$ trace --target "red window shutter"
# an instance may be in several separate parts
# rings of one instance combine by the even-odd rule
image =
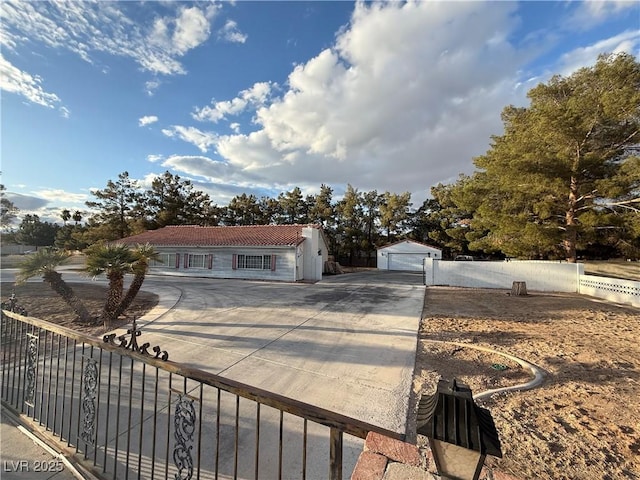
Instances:
[[[189,258],[189,254],[184,254],[184,268],[187,269],[188,267]]]
[[[176,257],[175,266],[176,269],[179,269],[180,265],[180,254],[178,253],[176,253]]]
[[[271,255],[271,271],[275,271],[276,269],[276,255]]]
[[[235,270],[237,269],[237,254],[233,254],[232,257],[232,269]]]
[[[213,254],[209,254],[208,259],[208,268],[211,269],[213,268]]]

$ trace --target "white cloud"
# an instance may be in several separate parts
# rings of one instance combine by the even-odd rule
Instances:
[[[17,225],[25,215],[37,215],[41,221],[46,221],[54,223],[61,223],[60,213],[63,208],[76,209],[82,210],[89,196],[82,194],[72,193],[61,189],[43,189],[32,191],[26,194],[13,192],[6,192],[7,198],[19,209],[18,218],[13,225]]]
[[[88,200],[88,196],[85,194],[81,194],[68,192],[60,189],[43,189],[37,191],[31,192],[39,197],[51,202],[64,203],[78,204],[80,203],[84,204],[84,202]]]
[[[143,127],[154,123],[158,121],[158,117],[154,115],[150,115],[148,116],[144,116],[139,119],[139,126]]]
[[[198,7],[183,8],[179,16],[176,20],[176,25],[173,37],[174,46],[179,53],[183,54],[189,50],[194,48],[205,42],[209,38],[211,30],[209,22],[213,15],[213,8],[209,13],[201,11]]]
[[[172,155],[162,163],[162,167],[173,168],[187,174],[204,177],[213,182],[217,182],[223,179],[229,179],[232,175],[231,169],[229,165],[223,162],[215,160],[202,156],[194,156]]]
[[[630,9],[637,9],[637,2],[630,0],[589,0],[587,1],[575,2],[576,8],[572,16],[567,21],[567,25],[572,28],[576,28],[584,30],[591,28],[601,23],[609,18],[616,16]]]
[[[184,141],[192,144],[199,148],[204,153],[206,153],[210,147],[216,144],[218,137],[218,135],[212,132],[204,132],[194,127],[188,127],[176,125],[168,129],[162,129],[162,133],[166,136],[171,138],[176,137]]]
[[[154,80],[152,81],[147,81],[145,84],[145,91],[148,96],[151,97],[154,95],[156,90],[160,87],[161,83],[160,81]]]
[[[631,54],[636,55],[640,53],[640,30],[629,30],[609,38],[603,39],[591,45],[575,49],[562,55],[559,62],[559,68],[556,73],[563,75],[569,75],[580,68],[595,64],[599,55],[605,53],[621,53],[625,52]]]
[[[152,163],[155,163],[163,159],[164,157],[163,155],[155,154],[150,154],[148,155],[147,156],[147,160]]]
[[[219,38],[232,43],[245,43],[248,37],[247,35],[239,31],[238,27],[236,22],[232,20],[227,20],[227,21],[219,33]]]
[[[112,2],[1,2],[0,11],[3,21],[0,25],[0,41],[3,47],[15,52],[19,45],[29,42],[39,42],[51,48],[61,48],[69,50],[88,62],[94,63],[95,52],[103,52],[111,55],[130,58],[141,66],[143,70],[158,74],[169,75],[186,73],[179,58],[203,43],[210,37],[212,21],[220,7],[211,4],[207,6],[176,7],[173,15],[157,17],[149,24],[140,24],[125,13],[132,10],[148,8],[148,4],[129,2],[124,3]],[[155,87],[149,83],[146,90],[151,93]]]
[[[350,27],[339,34],[334,45],[303,64],[297,65],[288,77],[288,89],[279,98],[269,98],[255,113],[258,130],[246,135],[238,134],[218,137],[215,147],[217,153],[232,166],[271,185],[356,184],[362,189],[401,191],[408,189],[424,197],[432,184],[456,179],[459,173],[472,171],[471,158],[485,152],[492,134],[501,132],[500,110],[510,103],[523,103],[525,96],[524,86],[516,87],[522,80],[515,74],[532,59],[533,52],[515,49],[508,40],[513,32],[515,4],[498,2],[488,6],[479,2],[392,2],[356,5]],[[231,113],[232,101],[215,103],[196,112],[195,118],[216,121]]]
[[[156,18],[154,22],[150,33],[148,39],[151,44],[159,47],[168,53],[177,56],[182,56],[190,50],[197,47],[203,43],[209,38],[211,31],[211,21],[215,15],[217,7],[211,5],[205,9],[201,9],[195,6],[187,8],[181,7],[176,17],[166,17]]]
[[[241,91],[238,96],[229,101],[213,102],[211,106],[207,106],[200,108],[196,108],[192,116],[195,119],[201,121],[209,121],[216,123],[220,120],[230,115],[237,115],[243,112],[246,108],[250,106],[254,109],[266,103],[269,98],[273,85],[269,82],[257,82],[249,89]]]
[[[13,65],[0,54],[0,89],[23,96],[29,101],[49,108],[53,108],[62,101],[55,93],[50,93],[45,91],[42,86],[42,79],[37,76],[33,76],[26,72],[22,71]],[[62,115],[65,116],[65,110],[68,114],[68,109],[61,110]]]
[[[185,179],[189,179],[195,187],[210,195],[213,201],[222,204],[228,203],[233,196],[245,193],[254,193],[258,196],[263,195],[265,190],[273,189],[273,184],[264,183],[259,175],[222,161],[203,156],[172,155],[162,162],[161,166],[179,172]],[[150,185],[156,174],[147,175],[141,185]]]

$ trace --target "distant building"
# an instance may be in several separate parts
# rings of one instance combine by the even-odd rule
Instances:
[[[1,246],[1,255],[20,255],[25,254],[32,253],[36,251],[38,247],[33,245],[27,245],[8,243],[3,243]]]
[[[390,270],[415,271],[422,272],[424,259],[427,258],[442,259],[442,250],[422,243],[411,240],[404,240],[377,248],[377,269]]]
[[[328,248],[322,228],[317,225],[297,225],[219,226],[213,227],[191,226],[170,226],[146,232],[119,240],[116,242],[131,245],[148,243],[154,246],[160,255],[162,262],[154,262],[150,267],[150,272],[176,275],[189,276],[287,281],[317,281],[322,279],[323,267],[328,258]]]

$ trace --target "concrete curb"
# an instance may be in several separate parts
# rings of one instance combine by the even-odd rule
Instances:
[[[2,402],[2,419],[10,428],[3,428],[2,437],[3,479],[22,478],[28,476],[35,479],[55,477],[56,480],[99,480],[91,473],[60,448],[55,438],[50,438],[31,425],[29,421]],[[7,460],[7,457],[16,457],[20,457],[16,460]],[[46,471],[45,467],[54,469]]]

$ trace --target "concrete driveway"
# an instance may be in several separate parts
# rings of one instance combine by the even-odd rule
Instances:
[[[368,271],[329,277],[315,284],[297,284],[175,277],[149,277],[143,288],[160,294],[164,300],[175,299],[175,305],[164,305],[166,311],[154,312],[140,320],[145,340],[168,351],[172,361],[179,362],[325,408],[404,434],[417,345],[417,333],[424,295],[421,275],[412,273]]]
[[[160,295],[160,304],[139,321],[142,331],[141,341],[160,346],[170,354],[170,359],[399,432],[404,434],[414,365],[417,336],[425,289],[421,274],[370,271],[329,277],[316,284],[296,284],[159,276],[149,276],[142,288]],[[278,478],[278,411],[264,409],[261,419],[265,444],[260,451],[261,478]],[[309,423],[309,452],[308,479],[327,478],[328,441],[325,427]],[[224,402],[232,404],[223,408],[221,447],[227,454],[220,459],[220,478],[232,478],[234,467],[234,436],[233,399],[230,395]],[[210,471],[211,447],[216,441],[215,433],[206,423],[216,418],[215,403],[205,402],[202,442],[206,453],[202,456],[204,479]],[[235,438],[236,448],[250,453],[256,440],[249,406],[242,405],[240,436]],[[346,436],[343,448],[343,469],[347,479],[362,449],[362,440]],[[301,423],[287,422],[283,442],[285,451],[298,451],[302,440]],[[283,478],[299,478],[301,469],[299,455],[287,455]],[[238,478],[254,478],[252,461],[241,461]],[[63,274],[67,281],[87,281],[86,277],[67,269]]]

